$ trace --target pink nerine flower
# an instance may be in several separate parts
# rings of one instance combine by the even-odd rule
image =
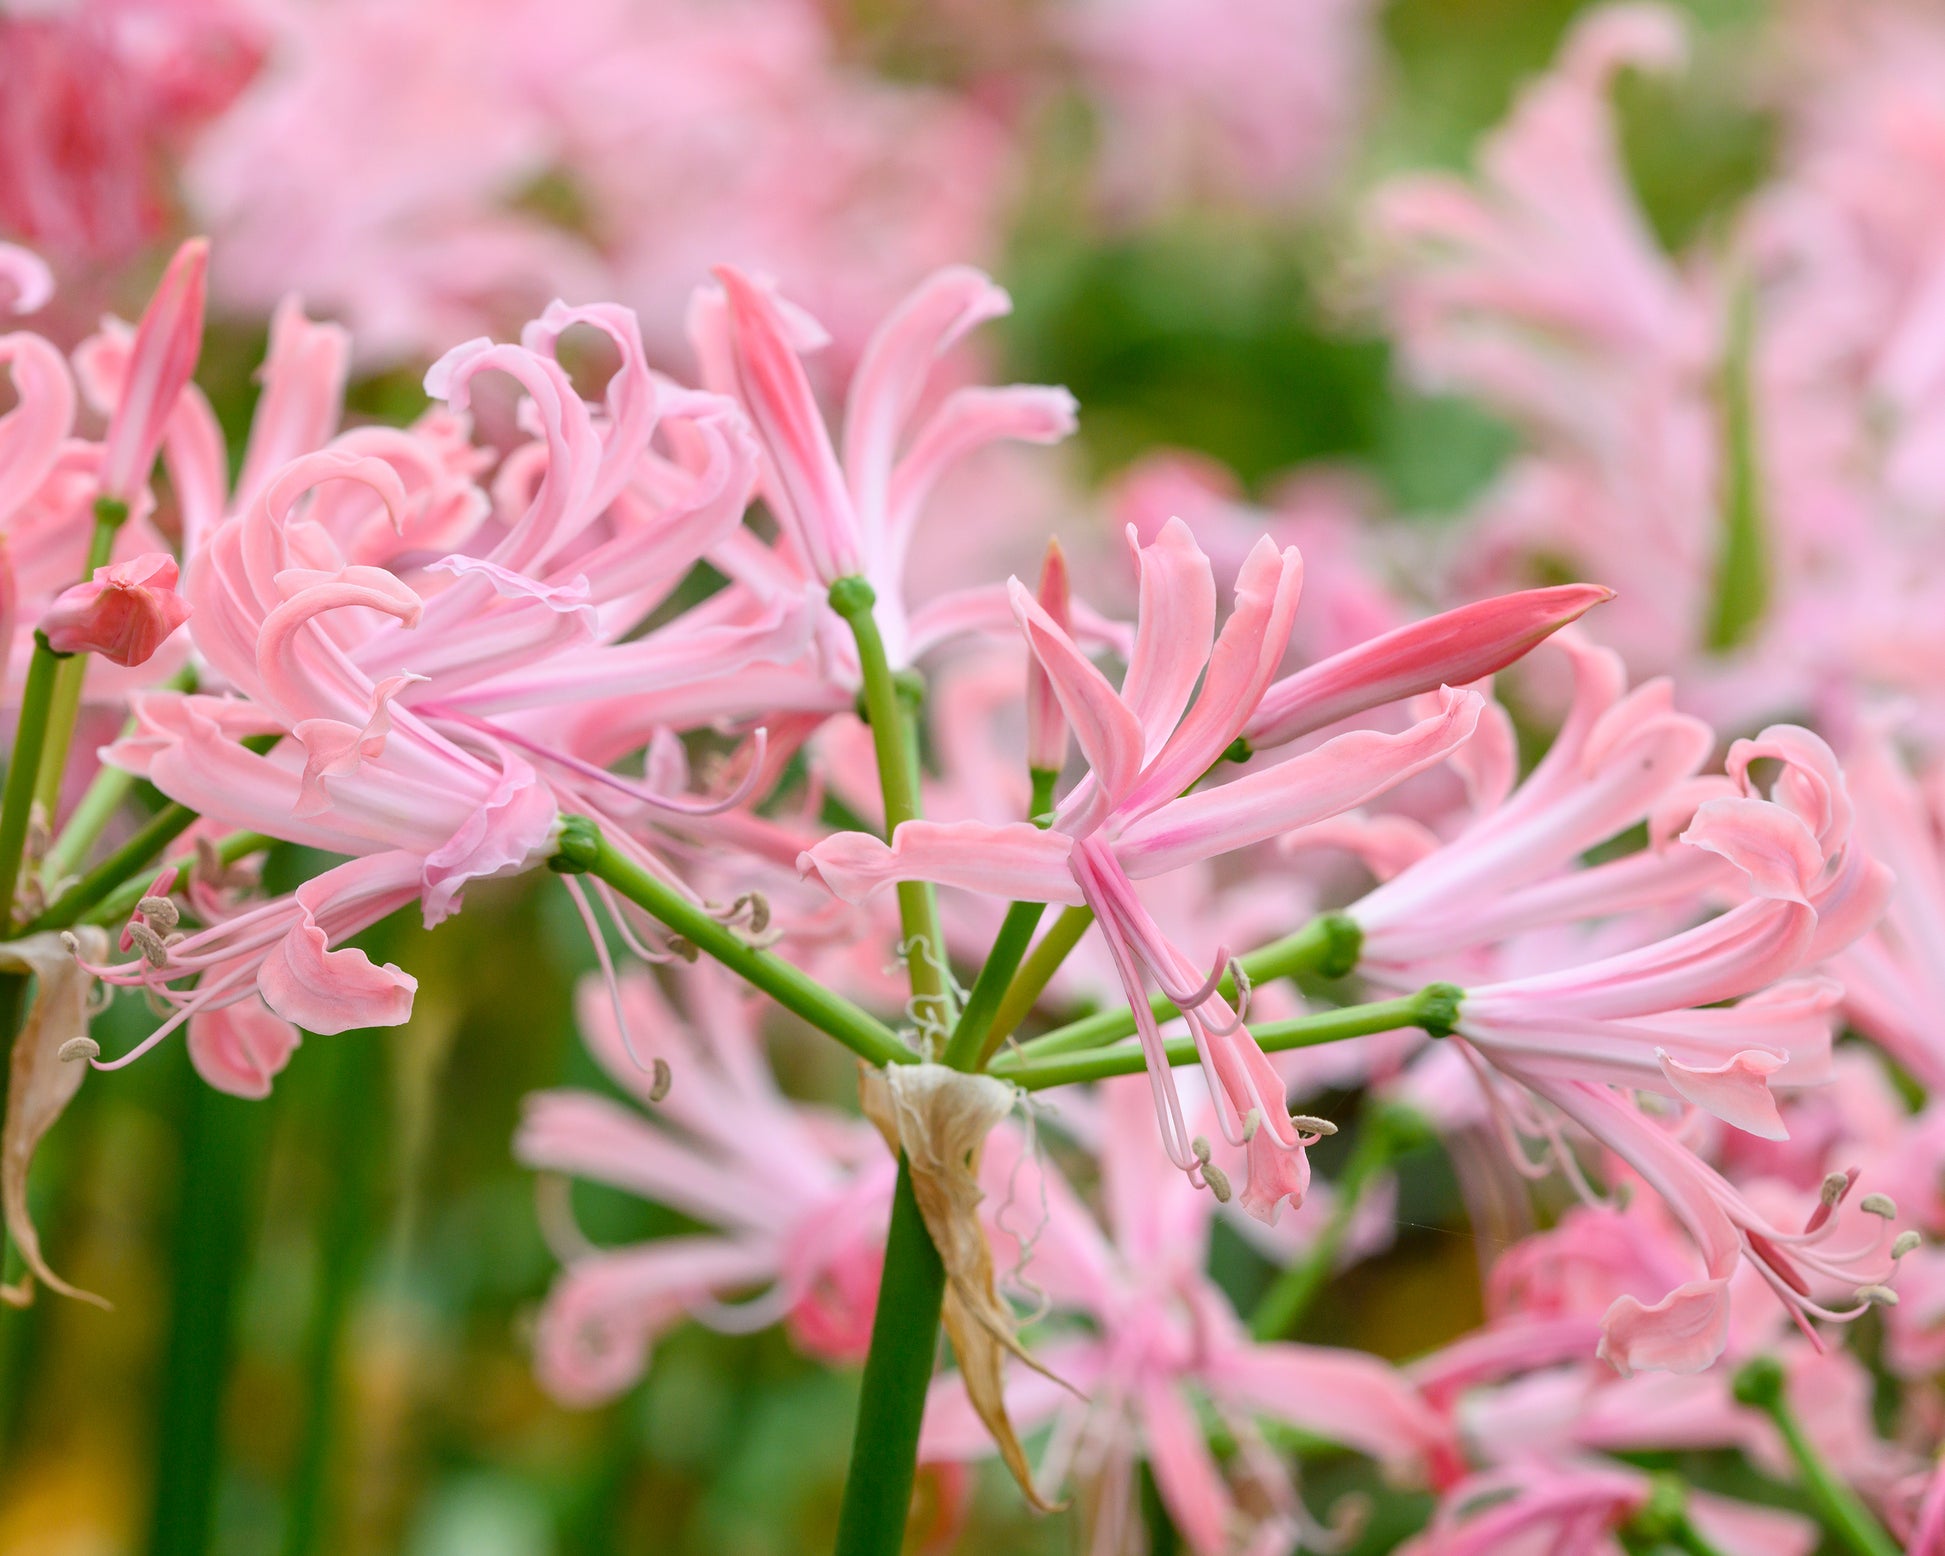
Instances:
[[[653,1340],[686,1316],[737,1333],[784,1321],[795,1341],[813,1355],[844,1363],[861,1358],[868,1344],[894,1175],[893,1164],[870,1125],[791,1102],[776,1089],[764,1055],[755,998],[711,964],[682,972],[683,1010],[667,1004],[648,975],[626,976],[613,996],[598,978],[582,985],[580,1025],[590,1051],[613,1081],[648,1113],[587,1091],[549,1091],[530,1096],[513,1150],[526,1166],[613,1185],[679,1210],[711,1229],[615,1249],[595,1248],[557,1218],[553,1227],[566,1266],[543,1307],[535,1332],[536,1365],[543,1385],[566,1403],[585,1405],[611,1398],[642,1376]],[[725,1299],[759,1287],[766,1292],[737,1306]]]
[[[62,654],[94,653],[125,667],[140,665],[152,657],[163,641],[189,618],[191,606],[176,590],[178,571],[174,558],[162,553],[150,553],[96,569],[91,580],[64,590],[41,620],[40,628],[54,652]]]
[[[691,328],[708,387],[738,399],[764,443],[764,497],[787,535],[788,555],[761,559],[770,573],[787,568],[803,583],[829,584],[844,576],[863,576],[876,591],[878,621],[894,665],[906,664],[946,633],[1006,618],[995,589],[957,591],[916,612],[907,608],[907,561],[919,519],[939,479],[969,454],[1002,440],[1055,444],[1073,432],[1076,405],[1067,390],[1041,386],[961,387],[929,407],[944,356],[975,327],[1009,312],[1007,293],[975,268],[956,266],[937,272],[912,291],[871,336],[847,394],[840,449],[831,439],[800,358],[828,338],[809,315],[731,267],[717,267],[721,290],[699,292],[691,312]],[[757,561],[745,544],[717,561],[738,578]]]
[[[1128,1550],[1136,1511],[1136,1466],[1146,1461],[1173,1523],[1196,1556],[1244,1550],[1282,1551],[1315,1527],[1282,1460],[1261,1431],[1265,1421],[1297,1427],[1375,1458],[1391,1473],[1420,1476],[1450,1451],[1448,1429],[1400,1374],[1374,1356],[1329,1347],[1252,1341],[1206,1268],[1214,1204],[1188,1188],[1140,1138],[1145,1089],[1136,1077],[1106,1083],[1101,1114],[1087,1141],[1100,1154],[1102,1213],[1097,1221],[1054,1169],[1030,1155],[1018,1133],[1002,1130],[990,1137],[980,1175],[989,1188],[989,1235],[1003,1265],[1050,1310],[1049,1329],[1080,1316],[1090,1329],[1049,1335],[1034,1352],[1054,1377],[1016,1368],[1006,1388],[1009,1415],[1022,1433],[1051,1422],[1054,1431],[1037,1475],[1049,1492],[1070,1476],[1084,1483],[1093,1520],[1089,1551],[1104,1556]],[[992,1453],[992,1441],[972,1412],[960,1379],[949,1374],[932,1387],[921,1440],[923,1459],[973,1460]],[[1205,1441],[1204,1406],[1239,1448],[1226,1469]]]
[[[905,822],[887,845],[861,833],[841,833],[815,846],[799,863],[854,902],[897,880],[921,879],[1016,899],[1086,905],[1093,910],[1137,1017],[1166,1148],[1175,1164],[1199,1182],[1199,1156],[1187,1130],[1144,985],[1150,979],[1183,1009],[1197,1043],[1226,1140],[1247,1147],[1249,1175],[1242,1202],[1257,1216],[1273,1220],[1284,1198],[1300,1200],[1308,1181],[1306,1138],[1289,1116],[1283,1081],[1199,966],[1167,939],[1135,891],[1134,881],[1252,845],[1356,806],[1442,758],[1472,732],[1480,704],[1475,693],[1447,692],[1438,711],[1397,736],[1358,731],[1231,781],[1190,793],[1223,757],[1257,707],[1287,647],[1301,584],[1301,558],[1265,539],[1246,561],[1237,582],[1235,610],[1216,636],[1216,590],[1209,561],[1180,522],[1171,522],[1151,546],[1135,544],[1141,578],[1141,605],[1127,674],[1118,692],[1017,579],[1011,585],[1014,610],[1087,759],[1090,773],[1066,795],[1046,830],[1027,824]]]

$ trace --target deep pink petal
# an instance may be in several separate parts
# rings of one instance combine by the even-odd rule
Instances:
[[[1571,584],[1510,594],[1464,606],[1399,628],[1321,661],[1272,685],[1243,731],[1258,749],[1284,743],[1358,713],[1447,685],[1462,686],[1505,668],[1553,633],[1612,596],[1614,591],[1593,584]]]

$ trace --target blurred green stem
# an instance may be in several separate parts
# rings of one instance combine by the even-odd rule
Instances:
[[[87,922],[105,925],[117,923],[129,915],[147,890],[150,877],[144,872],[124,882],[81,916]],[[226,835],[214,845],[213,852],[217,862],[225,866],[234,864],[251,854],[268,850],[276,845],[277,840],[255,832],[239,831]],[[184,873],[195,867],[198,858],[192,854],[167,861],[166,867]]]
[[[1745,281],[1734,293],[1730,307],[1729,334],[1721,377],[1720,398],[1724,464],[1722,536],[1707,643],[1711,650],[1724,653],[1749,639],[1767,609],[1770,583],[1762,500],[1762,485],[1752,376],[1754,369],[1755,289]]]
[[[138,781],[132,772],[103,765],[73,811],[44,861],[44,878],[50,889],[80,868],[81,862]],[[174,690],[192,691],[197,680],[193,670],[184,669],[166,683]],[[125,722],[121,734],[125,739],[136,731],[137,721],[132,717]]]
[[[291,1480],[282,1556],[308,1556],[319,1548],[326,1505],[324,1493],[338,1416],[340,1371],[345,1321],[363,1264],[361,1246],[381,1110],[372,1104],[380,1089],[373,1061],[379,1053],[375,1033],[360,1030],[329,1039],[321,1059],[334,1068],[318,1160],[328,1164],[328,1190],[319,1217],[317,1294],[305,1347],[305,1403],[302,1436]]]
[[[190,1073],[187,1116],[180,1134],[186,1153],[176,1222],[170,1327],[155,1423],[155,1472],[148,1556],[202,1556],[209,1549],[221,1459],[221,1419],[230,1352],[234,1304],[249,1238],[262,1130],[270,1103],[227,1097]]]
[[[1333,1186],[1336,1195],[1327,1221],[1308,1250],[1283,1270],[1260,1299],[1249,1320],[1254,1339],[1265,1342],[1286,1338],[1296,1331],[1314,1299],[1330,1278],[1366,1188],[1394,1159],[1398,1139],[1388,1113],[1367,1103],[1358,1119],[1350,1157]]]
[[[68,928],[129,881],[138,871],[145,882],[149,875],[144,866],[199,819],[198,813],[171,801],[158,811],[108,857],[102,860],[27,926],[28,931]]]
[[[1733,1376],[1732,1389],[1737,1402],[1763,1411],[1770,1418],[1797,1465],[1819,1517],[1856,1556],[1898,1556],[1898,1546],[1854,1491],[1831,1469],[1803,1429],[1785,1397],[1785,1376],[1781,1365],[1771,1356],[1758,1356],[1743,1365]]]
[[[55,822],[65,773],[66,762],[81,704],[90,655],[79,654],[66,657],[59,667],[48,718],[46,741],[38,767],[34,797],[44,807],[50,827]],[[116,533],[128,517],[128,506],[114,499],[100,498],[94,504],[94,525],[87,562],[80,582],[87,582],[97,569],[109,563]]]

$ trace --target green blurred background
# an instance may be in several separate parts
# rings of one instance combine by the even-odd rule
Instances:
[[[0,1552],[8,1556],[177,1556],[191,1552],[438,1556],[586,1556],[609,1551],[755,1556],[824,1549],[834,1524],[857,1379],[796,1358],[780,1333],[733,1339],[685,1326],[660,1346],[646,1382],[605,1410],[565,1411],[534,1384],[522,1336],[555,1268],[536,1226],[532,1181],[508,1152],[522,1095],[554,1083],[603,1084],[571,1029],[570,990],[593,958],[564,894],[545,876],[470,891],[465,914],[430,934],[403,920],[380,927],[367,948],[420,978],[416,1017],[407,1029],[308,1039],[266,1103],[237,1102],[197,1083],[180,1042],[85,1086],[34,1167],[34,1206],[54,1266],[115,1302],[113,1313],[44,1297],[24,1313],[0,1310]],[[1403,166],[1461,166],[1523,76],[1545,65],[1577,6],[1558,0],[1406,0],[1381,12],[1386,79],[1344,194],[1299,226],[1212,221],[1111,238],[1076,228],[1064,187],[1086,125],[1052,122],[1003,275],[1018,309],[1002,330],[1003,380],[1065,382],[1081,399],[1083,459],[1097,476],[1162,443],[1203,449],[1255,486],[1308,460],[1348,460],[1372,473],[1391,505],[1428,523],[1464,507],[1511,447],[1511,433],[1471,406],[1407,393],[1343,277],[1356,266],[1351,217],[1359,189]],[[1695,67],[1670,81],[1622,83],[1628,163],[1660,236],[1673,247],[1707,243],[1712,226],[1763,173],[1774,136],[1746,90],[1760,8],[1747,0],[1709,0]],[[1396,1250],[1338,1284],[1311,1315],[1304,1336],[1406,1357],[1476,1322],[1479,1253],[1440,1153],[1407,1163]],[[963,1551],[1067,1552],[1076,1543],[1071,1515],[1034,1518],[999,1475],[980,1479]],[[203,378],[228,428],[246,426],[261,339],[214,338]],[[1385,1550],[1424,1508],[1361,1481],[1355,1464],[1325,1459],[1305,1475],[1314,1509],[1353,1484],[1381,1494],[1364,1550]],[[803,1093],[843,1100],[852,1074],[836,1052],[790,1031],[777,1034],[783,1071]],[[575,1207],[597,1240],[632,1238],[676,1224],[648,1206],[580,1189]],[[371,414],[410,414],[421,402],[409,373],[361,387],[356,402]],[[1266,1270],[1233,1239],[1218,1247],[1218,1274],[1246,1305]],[[105,1019],[104,1048],[132,1043],[152,1018],[126,998]],[[317,865],[285,849],[269,870],[288,883]]]

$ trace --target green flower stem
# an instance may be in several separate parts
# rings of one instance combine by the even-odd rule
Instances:
[[[1347,976],[1356,966],[1363,933],[1353,921],[1341,914],[1325,914],[1289,936],[1236,959],[1252,985],[1309,972],[1332,977]],[[1100,1012],[1051,1031],[1020,1046],[1021,1056],[1036,1059],[1094,1048],[1134,1034],[1137,1029],[1133,1008],[1123,1007]],[[1151,998],[1150,1007],[1157,1021],[1165,1021],[1179,1014],[1175,1004],[1159,993]],[[1236,997],[1234,972],[1223,977],[1217,991],[1228,1001]]]
[[[1435,1036],[1450,1035],[1464,991],[1448,984],[1433,984],[1403,998],[1345,1007],[1251,1028],[1255,1041],[1265,1052],[1312,1046],[1418,1026]],[[1010,1054],[999,1056],[990,1066],[991,1073],[1020,1087],[1033,1090],[1141,1072],[1147,1064],[1139,1044],[1124,1044],[1039,1061]],[[1170,1066],[1197,1063],[1199,1056],[1192,1036],[1168,1040],[1164,1046]]]
[[[82,654],[67,658],[59,669],[48,718],[46,739],[40,761],[34,797],[44,807],[51,826],[57,813],[68,753],[80,709],[89,656]],[[81,582],[85,582],[111,558],[115,536],[129,515],[126,504],[102,497],[94,503],[94,525],[88,557]]]
[[[1064,909],[1026,958],[1007,991],[993,1020],[990,1034],[1001,1041],[1015,1031],[1030,1012],[1048,983],[1094,921],[1092,909],[1071,906]]]
[[[1008,910],[991,951],[973,987],[946,1049],[945,1062],[957,1069],[974,1069],[983,1065],[998,1042],[989,1040],[995,1031],[994,1019],[1007,989],[1026,952],[1047,905],[1035,902],[1014,902]]]
[[[572,815],[563,819],[561,841],[550,866],[562,874],[590,873],[783,1006],[873,1064],[911,1063],[917,1058],[890,1028],[772,952],[751,946],[697,904],[613,847],[590,818]]]
[[[947,1047],[947,1062],[959,1068],[982,1069],[1005,1038],[1007,1029],[997,1029],[994,1021],[1003,999],[1031,943],[1034,932],[1045,913],[1046,903],[1016,902],[1011,905]],[[1058,772],[1046,769],[1030,769],[1031,793],[1029,816],[1037,827],[1049,825]]]
[[[1633,1556],[1650,1556],[1671,1547],[1687,1556],[1723,1556],[1722,1552],[1697,1531],[1687,1513],[1688,1492],[1685,1484],[1673,1475],[1656,1475],[1646,1502],[1617,1532],[1621,1546]]]
[[[1414,1130],[1384,1108],[1366,1105],[1358,1120],[1351,1154],[1340,1177],[1334,1181],[1336,1196],[1328,1220],[1305,1255],[1285,1268],[1262,1296],[1249,1320],[1253,1338],[1265,1342],[1288,1337],[1298,1329],[1312,1302],[1330,1279],[1361,1200],[1370,1183],[1394,1161]]]
[[[1054,770],[1032,767],[1029,771],[1031,787],[1031,799],[1027,816],[1038,824],[1044,825],[1044,818],[1049,818],[1054,806],[1054,794],[1060,774]]]
[[[914,1197],[908,1164],[901,1153],[882,1280],[865,1369],[836,1542],[837,1556],[896,1556],[902,1547],[916,1468],[919,1429],[936,1355],[946,1275]],[[872,733],[882,792],[886,837],[920,814],[915,689],[909,679],[893,676],[872,612],[876,597],[864,578],[840,578],[830,589],[830,605],[849,624],[858,648],[863,685],[863,709]],[[946,1044],[945,1061],[964,1070],[977,1062],[981,1035],[977,1024],[955,1024],[954,996],[933,886],[925,882],[902,882],[897,886],[903,944],[922,1045],[928,1032],[952,1035]],[[1025,940],[1011,914],[1012,939]],[[1006,952],[998,945],[989,963]]]
[[[79,870],[82,861],[137,782],[134,773],[103,765],[76,806],[44,861],[43,874],[50,887]],[[174,690],[191,691],[196,685],[194,670],[183,670],[167,683]],[[132,717],[123,725],[122,735],[124,739],[136,732],[137,724]]]
[[[335,1163],[332,1191],[318,1212],[319,1271],[315,1301],[305,1341],[304,1405],[300,1443],[288,1493],[281,1556],[311,1556],[322,1544],[329,1513],[327,1478],[342,1413],[340,1385],[347,1319],[364,1263],[366,1218],[370,1210],[374,1155],[386,1126],[382,1110],[371,1103],[379,1084],[382,1034],[365,1029],[332,1040],[322,1060],[334,1067],[319,1136],[327,1160]]]
[[[1781,1365],[1771,1356],[1757,1356],[1735,1373],[1732,1384],[1735,1398],[1744,1405],[1759,1409],[1769,1416],[1797,1464],[1812,1501],[1825,1524],[1858,1556],[1898,1556],[1898,1547],[1859,1497],[1833,1472],[1806,1435],[1784,1395],[1784,1374]]]
[[[161,808],[124,843],[94,867],[26,927],[28,932],[70,927],[141,871],[142,881],[135,881],[139,894],[149,873],[143,868],[198,819],[198,813],[172,801]]]
[[[908,1164],[901,1155],[894,1195],[883,1274],[865,1369],[835,1545],[836,1556],[897,1556],[902,1548],[915,1475],[920,1427],[936,1356],[940,1316],[946,1285],[945,1269],[927,1231],[912,1188]]]
[[[144,870],[111,891],[95,906],[79,915],[82,921],[102,925],[112,925],[127,918],[148,888],[150,873]],[[278,840],[252,831],[236,831],[215,842],[214,852],[219,864],[230,865],[254,853],[263,852],[274,846]],[[197,862],[196,855],[190,854],[167,861],[166,867],[181,873],[193,869]],[[59,908],[66,900],[65,896],[54,907]]]
[[[62,656],[55,654],[38,631],[25,682],[22,704],[4,790],[0,800],[0,936],[11,936],[14,902],[33,805],[35,780],[41,765]]]
[[[186,1154],[177,1214],[173,1259],[175,1275],[168,1338],[156,1416],[154,1494],[146,1556],[203,1556],[209,1550],[222,1460],[221,1419],[231,1346],[235,1298],[243,1273],[261,1169],[263,1134],[272,1103],[227,1097],[189,1073],[181,1081],[188,1092],[188,1116],[180,1133]]]
[[[833,610],[849,624],[858,650],[863,687],[863,709],[872,734],[883,799],[886,838],[891,840],[900,824],[920,816],[915,718],[918,689],[916,681],[893,674],[873,613],[875,593],[862,577],[839,579],[828,592]],[[897,883],[903,952],[907,960],[913,996],[912,1005],[924,1038],[927,1032],[942,1035],[951,1029],[956,1011],[934,888],[929,882],[908,881]]]

